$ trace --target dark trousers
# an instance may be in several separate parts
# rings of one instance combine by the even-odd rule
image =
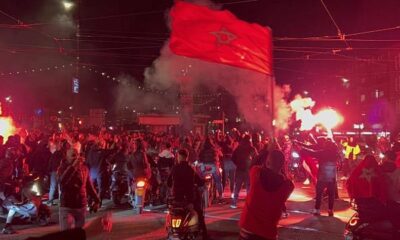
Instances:
[[[329,182],[321,181],[317,181],[316,190],[316,198],[315,209],[320,209],[323,191],[326,189],[327,189],[328,197],[328,202],[329,210],[333,210],[335,195],[335,182]]]
[[[100,171],[90,171],[90,178],[92,182],[96,187],[97,185],[97,190],[101,199],[103,199],[104,195],[104,186],[102,177],[103,177]]]
[[[239,196],[240,191],[243,185],[246,187],[247,193],[248,193],[250,187],[249,182],[249,176],[248,172],[236,170],[235,178],[234,197],[233,203],[236,204]]]
[[[201,231],[202,229],[202,234],[203,238],[207,238],[207,230],[205,222],[204,212],[202,207],[201,205],[201,201],[196,201],[194,204],[194,210],[197,212],[198,216],[198,218]]]

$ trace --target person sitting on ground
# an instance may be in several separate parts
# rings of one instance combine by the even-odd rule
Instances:
[[[41,203],[41,196],[37,195],[37,192],[33,192],[30,184],[20,190],[16,187],[16,191],[20,191],[12,194],[7,194],[7,197],[2,197],[2,207],[8,210],[6,221],[6,223],[2,231],[3,234],[15,234],[16,232],[12,226],[14,220],[18,219],[22,222],[26,223],[30,223],[36,220],[42,225],[47,225],[49,219],[51,214],[50,209],[45,205]]]

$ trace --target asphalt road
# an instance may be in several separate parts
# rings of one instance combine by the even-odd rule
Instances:
[[[347,197],[345,192],[341,190],[339,192],[341,199],[335,201],[335,217],[327,217],[326,208],[327,203],[324,202],[322,208],[322,216],[316,217],[311,214],[314,204],[314,187],[298,184],[295,190],[288,201],[287,206],[289,213],[289,217],[280,221],[279,226],[279,239],[286,240],[308,239],[306,240],[319,239],[336,240],[343,239],[343,233],[345,224],[353,213],[347,201]],[[161,212],[145,212],[141,215],[135,214],[133,210],[128,208],[124,209],[115,209],[111,208],[112,214],[113,228],[111,233],[92,239],[141,239],[146,240],[165,239],[166,235],[165,226],[165,213]],[[244,202],[240,201],[237,209],[230,209],[229,204],[230,200],[227,192],[226,197],[227,204],[215,205],[206,210],[206,221],[209,234],[213,239],[237,239],[239,230],[237,225]],[[43,234],[53,232],[58,230],[56,207],[53,219],[54,224],[44,227],[40,227],[33,225],[14,226],[18,233],[13,235],[0,235],[0,239],[5,239],[15,240],[24,239],[30,236],[39,236]],[[97,215],[104,214],[105,209],[94,215],[88,216],[88,221],[91,221]],[[244,198],[244,192],[241,197]]]

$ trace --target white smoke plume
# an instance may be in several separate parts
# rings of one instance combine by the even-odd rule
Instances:
[[[174,55],[169,48],[168,40],[160,52],[160,57],[156,59],[151,67],[145,70],[145,84],[153,88],[157,88],[162,90],[178,84],[184,79],[192,84],[193,88],[200,84],[205,85],[211,89],[223,88],[230,93],[234,97],[239,110],[246,120],[249,123],[255,127],[267,130],[270,129],[272,122],[271,105],[271,89],[274,89],[274,95],[275,125],[280,130],[285,130],[288,126],[288,120],[291,116],[290,109],[287,103],[284,99],[286,93],[284,89],[277,86],[271,87],[272,77],[253,71],[221,64],[203,61],[196,59]],[[195,0],[190,2],[215,8],[221,7],[209,1],[203,1]]]
[[[269,129],[272,121],[269,103],[271,94],[271,77],[265,75],[260,73],[240,68],[209,62],[199,60],[175,55],[170,50],[167,42],[161,51],[160,57],[156,59],[151,68],[146,69],[145,74],[145,84],[153,88],[165,89],[178,84],[183,78],[187,78],[194,88],[198,85],[204,85],[211,89],[223,88],[234,96],[240,112],[245,117],[246,121],[256,127],[264,129]],[[280,129],[287,129],[287,121],[290,116],[290,111],[286,102],[283,98],[285,94],[281,87],[276,86],[274,90],[275,100],[274,98],[275,106],[276,127]]]
[[[119,84],[115,92],[116,100],[115,105],[116,109],[122,109],[127,107],[132,110],[136,112],[145,112],[152,111],[162,113],[170,113],[172,109],[172,106],[176,105],[177,107],[178,102],[176,92],[172,91],[171,93],[165,94],[157,89],[141,86],[134,78],[130,76],[125,74],[121,74],[118,78]]]

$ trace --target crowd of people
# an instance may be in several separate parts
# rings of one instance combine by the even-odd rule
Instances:
[[[262,239],[275,239],[277,234],[277,224],[282,215],[287,216],[285,203],[294,188],[293,179],[289,166],[293,158],[293,151],[297,150],[301,156],[308,165],[307,178],[315,181],[316,199],[314,214],[319,216],[323,194],[329,195],[328,216],[334,216],[334,200],[338,197],[337,182],[339,178],[338,169],[347,181],[350,197],[358,199],[372,197],[379,198],[398,212],[400,201],[400,178],[398,158],[400,151],[400,142],[391,145],[381,140],[375,149],[384,155],[379,166],[374,150],[366,148],[362,149],[352,138],[337,143],[333,140],[325,137],[296,140],[286,135],[279,139],[272,139],[259,133],[241,133],[235,128],[228,134],[218,131],[210,135],[190,134],[183,136],[164,133],[125,132],[113,133],[103,129],[96,132],[78,131],[65,131],[48,133],[37,131],[11,136],[4,143],[0,137],[0,200],[4,211],[8,213],[7,222],[2,232],[6,234],[14,233],[12,226],[13,218],[20,216],[28,222],[40,217],[40,213],[48,216],[48,210],[36,195],[27,193],[26,189],[14,187],[13,182],[20,181],[31,175],[47,178],[49,183],[47,206],[59,204],[59,221],[61,230],[83,227],[88,204],[91,210],[95,211],[101,207],[103,200],[111,197],[113,171],[126,172],[130,182],[142,177],[149,180],[152,195],[151,204],[159,204],[165,202],[166,190],[161,187],[165,182],[175,195],[191,195],[181,189],[190,189],[191,182],[181,186],[173,182],[185,182],[178,179],[188,178],[193,165],[210,166],[217,193],[216,203],[227,203],[222,194],[228,191],[232,199],[230,204],[231,208],[236,208],[242,187],[246,189],[247,196],[240,222],[240,235],[243,240],[258,236]],[[360,174],[365,174],[365,168],[373,168],[375,172],[366,179],[371,181],[382,175],[380,191],[366,193],[355,187]],[[204,222],[204,217],[200,216],[203,223],[203,233],[207,233]],[[201,173],[196,181],[200,186]]]

